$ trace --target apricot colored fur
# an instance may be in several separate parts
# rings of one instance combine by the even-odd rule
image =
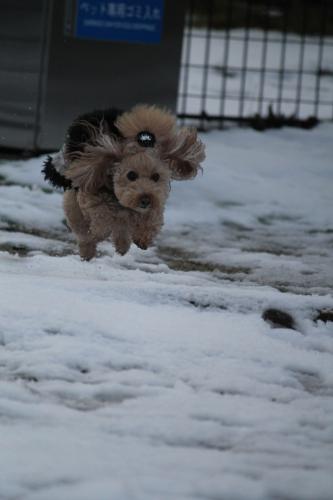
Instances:
[[[81,259],[88,260],[96,256],[97,244],[110,237],[117,252],[124,256],[132,243],[145,250],[151,245],[162,227],[164,208],[170,189],[170,179],[180,180],[195,177],[204,157],[204,146],[197,137],[196,131],[187,129],[176,130],[175,117],[168,112],[155,107],[141,105],[120,116],[115,123],[121,134],[120,138],[108,133],[101,121],[100,128],[92,127],[91,139],[79,150],[64,155],[67,163],[64,175],[72,184],[72,188],[64,193],[64,209],[68,224],[77,237]],[[143,147],[138,142],[136,136],[140,131],[149,131],[157,139],[153,147]]]

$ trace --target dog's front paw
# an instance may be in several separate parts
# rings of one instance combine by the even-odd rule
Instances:
[[[129,240],[116,240],[114,243],[116,252],[121,255],[125,255],[129,250],[131,243]]]
[[[146,250],[148,249],[149,245],[152,242],[149,242],[145,240],[134,240],[134,244],[141,249]]]
[[[90,260],[96,256],[96,243],[94,242],[80,242],[79,245],[79,250],[81,259],[85,261],[89,261]]]

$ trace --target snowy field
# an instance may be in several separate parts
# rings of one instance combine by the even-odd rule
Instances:
[[[228,116],[239,116],[239,97],[242,93],[244,54],[246,54],[245,64],[247,68],[244,84],[244,115],[267,114],[268,105],[272,104],[274,113],[282,113],[288,116],[298,111],[301,118],[316,115],[322,119],[332,119],[333,69],[333,37],[325,37],[322,46],[318,37],[306,35],[303,47],[301,37],[291,33],[287,34],[285,51],[284,74],[279,73],[284,50],[283,33],[271,31],[267,32],[257,29],[250,29],[247,35],[243,28],[230,30],[230,39],[227,45],[225,39],[225,32],[212,29],[211,36],[207,43],[207,32],[203,29],[192,29],[190,37],[184,36],[182,56],[182,66],[180,82],[180,93],[189,93],[191,97],[179,98],[178,111],[182,113],[201,113],[203,107],[208,114],[217,115],[221,114],[220,99],[225,86],[226,98],[224,104],[224,114]],[[263,96],[266,100],[261,110],[257,105],[262,85]],[[320,104],[317,111],[314,104],[317,99],[327,104]],[[277,106],[279,95],[283,101],[280,111]],[[298,89],[302,100],[297,111]],[[203,102],[202,97],[205,86],[208,97]],[[265,69],[264,77],[262,73],[263,61]],[[209,49],[207,61],[206,56],[207,47]],[[193,66],[187,70],[187,63]],[[318,71],[322,74],[318,80]],[[225,50],[229,51],[226,59]],[[299,76],[299,69],[304,73]],[[280,96],[280,83],[282,87]],[[246,35],[250,40],[246,41]]]
[[[100,245],[101,256],[90,263],[81,262],[63,220],[61,193],[51,191],[40,178],[41,158],[19,161],[1,161],[0,172],[0,500],[333,500],[333,322],[316,321],[319,311],[333,310],[333,171],[332,124],[324,124],[311,131],[284,129],[260,133],[245,129],[233,129],[201,135],[208,148],[203,175],[191,182],[174,182],[166,213],[166,223],[155,247],[145,252],[134,247],[126,257],[115,256],[111,244]],[[275,328],[261,317],[266,308],[275,308],[292,314],[296,329]]]

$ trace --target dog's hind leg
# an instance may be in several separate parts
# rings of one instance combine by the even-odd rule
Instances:
[[[89,223],[84,216],[77,202],[77,193],[72,190],[70,191],[66,191],[64,195],[64,209],[68,224],[74,233],[78,241],[79,247],[80,257],[85,260],[89,260],[95,257],[97,242],[91,238],[89,231]]]
[[[77,194],[74,190],[69,190],[64,193],[64,210],[68,224],[71,229],[75,234],[78,238],[87,236],[89,229],[89,222],[85,219],[83,214],[78,204],[77,199]]]

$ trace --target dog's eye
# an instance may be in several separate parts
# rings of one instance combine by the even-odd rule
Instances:
[[[129,171],[127,175],[127,177],[130,181],[134,181],[138,178],[138,174],[137,173],[133,171]]]
[[[160,178],[160,175],[158,173],[154,173],[153,175],[152,173],[151,180],[153,180],[154,182],[158,182]]]

